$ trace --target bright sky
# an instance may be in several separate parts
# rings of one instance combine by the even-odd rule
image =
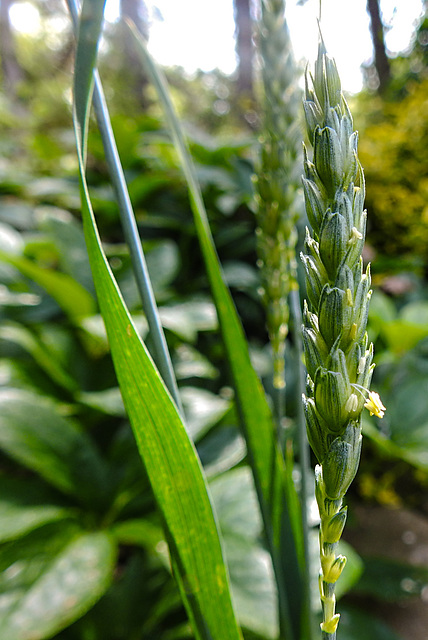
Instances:
[[[145,0],[149,10],[151,22],[149,48],[158,62],[164,65],[179,65],[191,73],[198,68],[208,71],[217,67],[226,73],[231,73],[236,65],[234,42],[233,0]],[[362,88],[361,63],[371,60],[372,46],[369,29],[369,20],[366,11],[366,0],[322,0],[322,29],[325,42],[330,54],[336,59],[344,89],[352,93]],[[315,60],[318,37],[317,22],[320,0],[309,0],[302,6],[297,6],[297,0],[286,0],[286,14],[296,58],[311,61]],[[423,0],[381,0],[384,23],[389,27],[386,37],[386,43],[391,54],[400,52],[408,48],[414,27],[423,11]],[[29,2],[21,2],[12,6],[11,16],[15,27],[26,31],[34,29],[38,22],[37,10]],[[119,0],[107,0],[106,18],[113,21],[118,15]]]
[[[146,0],[152,19],[149,43],[150,51],[160,63],[166,65],[180,65],[190,72],[200,68],[207,71],[217,67],[230,74],[235,67],[233,0]],[[336,58],[344,89],[351,92],[359,91],[362,86],[361,64],[371,59],[372,45],[369,29],[369,20],[366,10],[366,0],[322,0],[322,28],[325,42],[330,54]],[[302,6],[297,6],[297,0],[286,0],[286,14],[296,58],[311,61],[315,60],[318,38],[317,20],[319,11],[319,0],[309,0]],[[423,10],[423,0],[381,0],[384,21],[389,27],[386,38],[387,48],[394,53],[398,53],[408,47],[414,28]],[[118,0],[107,0],[107,17],[117,11]]]

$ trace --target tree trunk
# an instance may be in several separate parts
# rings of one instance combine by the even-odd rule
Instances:
[[[9,14],[9,10],[14,0],[0,0],[0,53],[4,87],[9,96],[13,99],[17,99],[17,87],[25,78],[24,72],[18,62],[15,49],[15,41],[11,25]]]
[[[367,8],[370,18],[370,26],[375,55],[374,58],[374,66],[378,75],[379,85],[379,92],[382,94],[389,84],[391,76],[389,60],[387,56],[384,38],[384,29],[380,13],[379,0],[367,0]]]
[[[254,51],[252,35],[252,22],[250,8],[250,0],[234,0],[236,35],[236,50],[238,58],[238,91],[251,97],[253,92],[253,63]]]
[[[139,102],[144,109],[147,105],[147,100],[145,94],[145,90],[148,83],[148,79],[144,71],[133,40],[130,36],[128,29],[125,27],[122,31],[124,40],[124,48],[125,56],[129,64],[129,70],[132,76],[133,89],[138,98]],[[149,37],[149,30],[148,11],[146,6],[144,0],[120,0],[120,11],[122,20],[128,19],[132,21],[147,43]]]

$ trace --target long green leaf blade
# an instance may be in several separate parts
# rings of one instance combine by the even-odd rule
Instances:
[[[92,37],[79,39],[76,57],[75,98],[76,107],[74,113],[81,186],[83,223],[93,275],[102,314],[105,322],[114,363],[125,406],[163,519],[177,576],[197,638],[205,640],[239,640],[241,635],[236,622],[230,596],[228,579],[217,529],[203,474],[193,446],[189,439],[181,419],[145,347],[139,338],[110,270],[102,248],[91,206],[85,175],[85,151],[92,76],[96,58],[96,48],[101,29],[103,2],[85,0],[82,10],[82,19],[91,25]]]

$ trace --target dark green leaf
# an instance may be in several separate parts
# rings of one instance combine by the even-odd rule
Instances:
[[[416,596],[420,597],[428,582],[428,568],[424,566],[417,566],[394,560],[389,558],[369,557],[364,557],[364,571],[360,580],[354,588],[355,592],[370,596],[383,601],[394,602],[398,600]]]
[[[15,542],[9,543],[0,547],[0,606],[2,613],[0,620],[0,637],[4,640],[40,640],[50,637],[83,615],[104,593],[112,580],[115,557],[115,546],[109,535],[103,532],[85,533],[73,533],[44,527]]]
[[[52,485],[69,495],[73,495],[79,502],[97,508],[102,507],[107,498],[108,480],[107,470],[88,437],[71,422],[60,415],[53,405],[34,394],[21,390],[1,389],[0,394],[0,448],[11,457],[36,472]]]
[[[30,481],[11,477],[0,476],[0,543],[20,537],[37,528],[47,523],[73,517],[73,511],[57,503],[54,497],[43,484],[34,479]]]

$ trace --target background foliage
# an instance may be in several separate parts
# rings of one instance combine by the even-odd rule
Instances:
[[[45,30],[35,37],[16,34],[16,53],[24,77],[14,91],[2,94],[0,105],[0,304],[0,583],[1,637],[7,640],[54,637],[63,640],[183,639],[192,637],[179,593],[170,573],[167,548],[149,484],[142,467],[120,397],[97,304],[81,226],[77,166],[71,127],[70,87],[72,36],[68,26],[59,39],[52,36],[52,19],[67,19],[57,6],[45,15]],[[185,185],[152,89],[147,85],[143,107],[138,94],[127,92],[117,44],[123,36],[118,25],[110,27],[100,63],[113,116],[113,124],[182,396],[190,432],[208,476],[222,531],[239,618],[247,638],[275,638],[275,598],[270,560],[261,535],[261,523],[218,332],[218,324],[196,239]],[[368,251],[377,253],[373,266],[375,288],[368,325],[377,353],[376,385],[388,410],[382,425],[367,421],[362,467],[351,494],[351,504],[409,506],[425,516],[428,479],[428,324],[427,265],[428,221],[427,176],[426,25],[422,24],[410,56],[393,61],[390,93],[381,97],[368,92],[355,98],[361,160],[366,171],[370,226]],[[168,72],[173,92],[186,126],[218,253],[248,338],[255,367],[270,392],[271,358],[267,342],[256,265],[252,173],[257,150],[252,102],[236,94],[233,80],[216,72],[190,80],[177,70]],[[350,640],[367,625],[366,639],[397,637],[380,622],[368,624],[360,600],[368,595],[378,601],[420,597],[428,580],[427,567],[367,560],[364,556],[351,561],[348,586],[357,585],[344,600],[342,637]],[[88,173],[93,204],[111,267],[143,336],[147,333],[96,127],[92,127],[89,142]],[[292,443],[296,407],[293,356],[287,349],[287,439]],[[39,611],[38,636],[33,633],[35,609]],[[229,105],[226,114],[219,110],[218,99]]]

